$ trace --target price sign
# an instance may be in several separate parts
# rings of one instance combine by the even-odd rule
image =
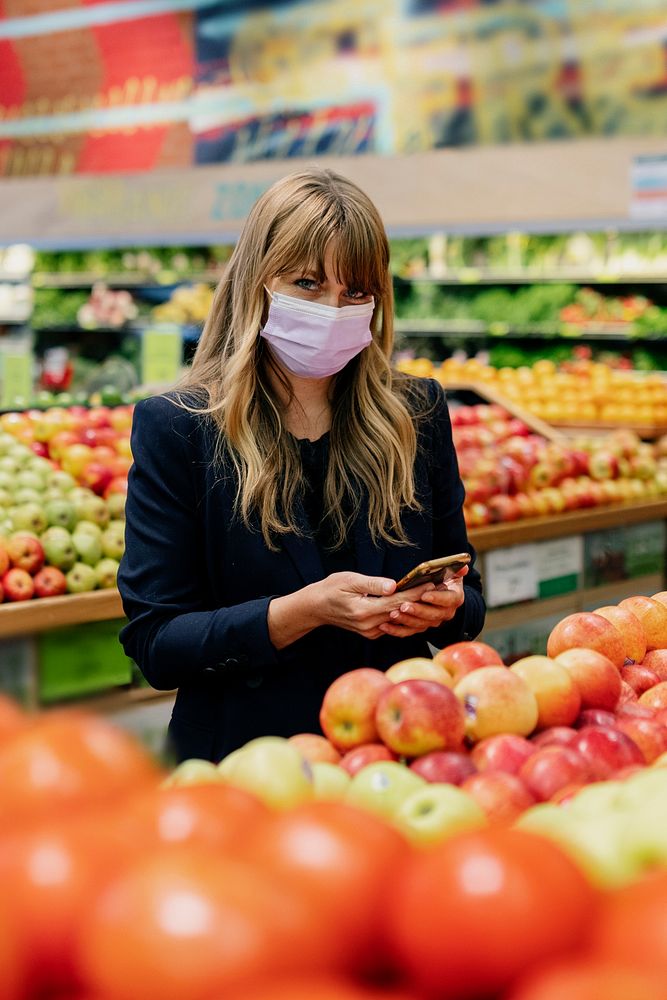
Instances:
[[[539,589],[539,596],[542,598],[570,592],[576,590],[583,574],[584,550],[583,536],[574,536],[537,544],[536,554]]]
[[[538,580],[536,547],[532,544],[491,551],[486,555],[484,583],[487,605],[491,608],[536,598],[538,594]]]
[[[178,326],[151,329],[144,332],[142,340],[142,384],[147,385],[169,385],[177,381],[180,375],[182,364],[183,340],[181,331]]]
[[[13,353],[2,353],[2,383],[0,397],[0,404],[3,409],[10,409],[18,403],[27,404],[33,394],[33,356],[31,352],[24,351]]]

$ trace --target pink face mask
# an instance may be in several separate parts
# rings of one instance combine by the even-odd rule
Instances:
[[[364,304],[335,307],[306,301],[293,296],[270,292],[271,300],[267,320],[261,334],[280,363],[292,374],[306,378],[323,378],[338,373],[353,358],[371,343],[370,321],[374,310],[374,300]]]

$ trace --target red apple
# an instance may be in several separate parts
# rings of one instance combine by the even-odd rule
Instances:
[[[86,465],[83,469],[79,477],[81,485],[90,489],[98,495],[102,496],[114,477],[110,469],[97,460]]]
[[[568,648],[556,656],[556,661],[567,669],[579,690],[582,708],[601,708],[612,711],[618,702],[622,683],[619,671],[611,660],[600,652],[590,648]]]
[[[623,637],[626,658],[638,663],[642,661],[646,653],[647,636],[641,621],[629,609],[615,605],[596,608],[594,613],[603,617],[616,627]]]
[[[651,763],[658,757],[667,750],[667,729],[658,722],[653,719],[638,717],[623,716],[617,720],[617,728],[631,738],[637,745],[641,751],[647,764]]]
[[[626,661],[624,638],[616,627],[604,617],[593,613],[579,612],[565,617],[556,625],[550,634],[547,645],[547,656],[554,658],[566,650],[574,648],[585,648],[597,651],[605,656],[619,669]]]
[[[45,556],[43,547],[37,538],[28,534],[19,534],[9,539],[6,544],[6,550],[12,566],[24,570],[33,576],[44,566]]]
[[[644,758],[640,748],[626,733],[616,728],[599,726],[588,726],[580,730],[580,736],[574,748],[588,764],[592,780],[599,781],[606,780],[618,770],[626,766],[644,764]]]
[[[6,540],[3,540],[3,543],[0,547],[0,578],[5,574],[10,567],[11,564],[9,556],[6,550]]]
[[[378,702],[375,717],[377,730],[382,741],[394,752],[407,757],[415,757],[435,750],[456,749],[462,745],[465,729],[464,711],[461,703],[449,688],[437,682],[424,680],[406,680],[394,685],[382,693]]]
[[[625,680],[621,680],[621,690],[616,708],[616,712],[618,712],[619,707],[633,702],[637,702],[638,696],[635,690],[625,681]]]
[[[511,665],[510,670],[518,675],[524,680],[535,696],[538,707],[538,719],[537,728],[544,729],[551,726],[570,725],[578,715],[581,705],[580,693],[574,680],[565,668],[549,657],[534,655],[520,659]]]
[[[39,598],[51,597],[63,595],[67,592],[67,581],[65,575],[60,569],[50,566],[46,566],[37,572],[34,578],[34,588],[35,596]]]
[[[472,671],[456,683],[454,692],[464,705],[467,737],[476,742],[486,737],[503,733],[514,733],[525,736],[533,731],[537,723],[538,709],[535,697],[525,682],[506,667],[486,666]]]
[[[412,770],[430,783],[443,783],[459,785],[471,775],[476,773],[476,768],[469,754],[457,751],[434,751],[418,758],[409,765]]]
[[[579,781],[575,781],[564,786],[552,795],[549,801],[552,804],[556,804],[561,805],[571,801],[582,788],[586,787],[589,782]]]
[[[662,591],[650,596],[655,600],[664,605],[667,606],[667,591]]]
[[[494,771],[517,774],[524,762],[536,751],[533,743],[524,737],[513,733],[502,733],[482,740],[471,750],[471,758],[479,772]]]
[[[621,668],[621,677],[635,692],[639,696],[660,683],[660,678],[653,670],[639,663],[632,663]]]
[[[667,647],[667,606],[648,597],[637,595],[626,598],[620,602],[620,607],[626,608],[636,615],[644,627],[647,639],[647,650]]]
[[[589,768],[583,758],[573,747],[553,745],[541,748],[525,762],[518,775],[537,801],[547,801],[557,792],[565,786],[574,782],[587,782],[589,778]]]
[[[667,709],[667,682],[663,681],[658,683],[649,690],[645,690],[639,697],[639,704],[655,710]]]
[[[448,687],[453,687],[453,678],[444,667],[433,660],[425,657],[413,657],[393,664],[384,675],[393,683],[398,683],[405,680],[427,680],[442,684]]]
[[[602,709],[584,709],[579,715],[574,723],[574,727],[579,730],[587,726],[614,726],[616,721],[616,716],[613,712]]]
[[[435,662],[445,667],[454,678],[455,682],[470,672],[479,668],[495,665],[503,666],[502,659],[495,649],[485,643],[476,641],[467,641],[453,644],[439,651],[434,657]]]
[[[2,578],[2,585],[5,599],[12,602],[16,602],[30,600],[34,594],[34,584],[32,576],[25,569],[13,568],[8,571]]]
[[[658,676],[661,681],[667,681],[667,649],[655,649],[647,653],[642,662],[641,665],[653,671]]]
[[[368,765],[380,761],[398,761],[398,756],[382,743],[369,743],[359,745],[345,753],[340,761],[339,766],[352,776]]]
[[[510,824],[527,809],[535,804],[535,799],[524,783],[517,775],[499,771],[487,771],[470,776],[462,783],[462,789],[474,798],[486,814],[489,821],[495,825]]]
[[[325,693],[320,714],[320,724],[325,735],[336,748],[343,751],[365,743],[377,742],[378,736],[375,720],[375,712],[380,695],[392,685],[383,672],[370,668],[360,668],[341,675],[330,685]]]
[[[559,726],[546,729],[536,733],[530,738],[530,742],[537,747],[543,747],[555,745],[566,746],[571,746],[575,744],[578,737],[578,733],[576,729],[570,727]]]
[[[290,737],[288,741],[298,749],[304,759],[312,763],[321,762],[340,764],[341,756],[334,746],[324,737],[318,734],[306,733],[300,733]]]

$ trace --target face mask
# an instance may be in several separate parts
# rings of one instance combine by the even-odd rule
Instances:
[[[338,373],[353,358],[371,343],[370,320],[374,310],[374,300],[364,304],[335,307],[306,301],[292,296],[279,293],[270,293],[271,299],[267,320],[261,334],[280,363],[292,374],[306,378],[323,378]]]

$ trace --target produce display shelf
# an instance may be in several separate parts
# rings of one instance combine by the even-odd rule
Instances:
[[[443,285],[490,284],[540,284],[557,283],[594,285],[615,284],[665,284],[665,271],[642,272],[594,271],[583,269],[557,269],[548,271],[522,270],[497,271],[463,267],[441,276],[427,273],[411,275],[393,275],[398,281],[408,283],[429,283]]]
[[[92,696],[86,696],[84,700],[86,711],[90,711],[102,713],[109,713],[148,703],[174,700],[175,690],[167,691],[158,690],[148,687],[137,687],[135,688],[121,688],[109,691],[103,694]],[[56,703],[52,706],[47,706],[47,710],[51,707],[55,709],[62,708],[62,703]]]
[[[510,547],[514,545],[547,540],[627,525],[667,519],[667,499],[657,499],[633,503],[611,504],[604,507],[582,509],[536,518],[530,518],[469,529],[469,537],[478,552],[487,552],[494,549]]]
[[[578,326],[570,324],[534,324],[513,327],[503,322],[489,324],[475,320],[443,320],[399,317],[394,321],[394,328],[396,333],[407,336],[442,337],[446,336],[469,337],[568,339],[574,340],[582,339],[650,341],[663,339],[663,335],[659,333],[653,334],[647,331],[636,331],[630,323],[613,323]]]
[[[114,588],[79,594],[37,599],[21,602],[0,604],[0,639],[3,639],[42,632],[57,627],[109,620],[123,617],[123,610],[119,592]]]
[[[641,438],[645,440],[651,440],[667,434],[667,425],[641,425],[610,423],[596,423],[558,420],[553,422],[552,426],[568,434],[578,433],[585,434],[607,434],[621,427],[634,432]]]
[[[185,274],[172,271],[163,271],[156,274],[125,272],[96,273],[88,272],[58,272],[54,273],[36,272],[32,275],[32,283],[35,288],[87,289],[97,282],[102,282],[109,288],[161,288],[190,283],[218,283],[222,272],[214,270]]]

